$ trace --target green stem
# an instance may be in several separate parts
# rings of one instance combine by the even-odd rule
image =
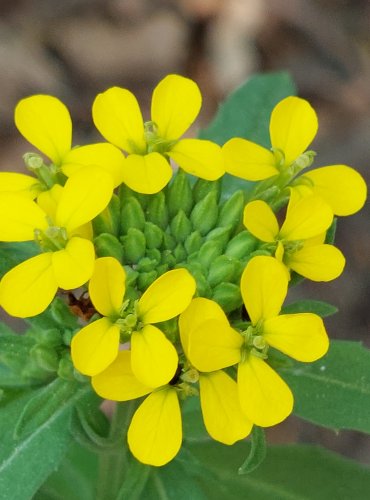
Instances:
[[[96,500],[100,500],[115,499],[120,489],[127,468],[128,458],[128,453],[127,446],[125,442],[125,438],[132,416],[136,409],[137,405],[137,401],[130,401],[126,403],[117,403],[115,409],[112,419],[109,436],[111,440],[116,442],[116,446],[101,453],[99,467],[99,477]]]

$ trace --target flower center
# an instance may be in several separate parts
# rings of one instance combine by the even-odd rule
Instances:
[[[34,236],[36,242],[45,253],[51,251],[53,252],[61,250],[65,248],[68,242],[68,237],[66,229],[64,227],[60,227],[51,225],[45,230],[41,230],[36,228],[34,231]]]
[[[265,340],[263,336],[262,321],[260,321],[255,325],[251,325],[244,331],[240,332],[244,339],[244,343],[241,349],[241,361],[244,361],[247,357],[250,354],[254,355],[263,359],[267,359],[267,352],[269,347]]]
[[[155,122],[149,121],[144,123],[144,134],[145,140],[147,144],[147,153],[157,152],[163,155],[170,150],[173,145],[179,141],[171,141],[161,138],[158,134],[158,128]]]
[[[144,327],[143,323],[139,320],[138,304],[138,300],[133,301],[128,299],[123,302],[118,319],[116,319],[115,324],[120,327],[121,335],[121,342],[124,343],[128,341],[133,331],[139,331]]]

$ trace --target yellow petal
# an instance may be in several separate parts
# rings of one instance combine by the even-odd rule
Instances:
[[[179,328],[182,346],[187,358],[188,356],[189,336],[192,331],[198,329],[202,323],[212,319],[224,324],[228,324],[228,320],[222,308],[215,302],[209,299],[199,297],[192,300],[190,304],[181,314],[179,318]]]
[[[360,210],[366,201],[367,191],[366,183],[360,174],[354,169],[344,165],[333,165],[314,169],[303,176],[309,179],[313,182],[312,190],[315,194],[322,197],[331,207],[335,215],[341,216],[350,215]]]
[[[11,172],[0,172],[0,192],[11,192],[19,194],[27,197],[33,200],[42,189],[41,184],[37,178],[27,175],[19,173]]]
[[[289,165],[300,155],[304,152],[314,139],[318,129],[318,122],[316,113],[309,103],[305,100],[294,96],[291,96],[284,99],[277,104],[272,112],[270,124],[270,134],[272,147],[279,149],[285,153],[285,164]]]
[[[279,313],[287,293],[288,285],[288,278],[287,273],[283,265],[274,258],[266,256],[257,256],[250,260],[242,274],[240,288],[244,303],[254,326],[259,320],[277,316]]]
[[[52,301],[54,297],[58,287],[52,266],[52,252],[47,252],[33,257],[18,265],[5,274],[0,283],[0,303],[7,313],[13,316],[24,318],[34,316],[44,311]]]
[[[46,215],[43,211],[35,202],[28,198],[18,194],[12,193],[2,193],[0,197],[0,241],[23,241],[34,240],[34,232],[35,228],[43,230],[48,227]]]
[[[226,172],[234,176],[251,181],[257,181],[266,179],[279,174],[276,164],[275,157],[271,151],[245,139],[238,138],[234,138],[225,143],[222,149],[225,163]]]
[[[219,179],[225,172],[222,154],[220,146],[210,141],[197,139],[183,139],[174,145],[167,154],[184,170],[188,173],[203,179],[213,181]]]
[[[69,232],[78,227],[90,221],[100,213],[108,204],[112,196],[113,190],[113,183],[111,175],[110,175],[98,167],[83,167],[67,180],[56,212],[56,223],[58,226],[65,227]]]
[[[83,167],[90,166],[96,166],[101,168],[107,172],[112,176],[114,187],[119,186],[122,182],[123,170],[125,166],[125,158],[122,152],[117,148],[111,144],[107,143],[98,143],[74,148],[67,153],[63,159],[62,172],[69,177]]]
[[[230,445],[234,444],[235,442],[248,436],[252,428],[252,424],[242,412],[240,406],[236,382],[232,378],[222,371],[217,371],[206,375],[201,374],[200,379],[200,398],[203,417],[206,429],[212,438],[225,444]]]
[[[145,464],[156,466],[160,466],[164,465],[174,458],[180,449],[182,440],[182,425],[180,408],[175,388],[166,387],[149,395],[134,414],[128,432],[128,442],[130,450],[137,460]]]
[[[250,355],[244,362],[239,364],[238,373],[238,388],[239,398],[242,410],[248,418],[257,425],[264,427],[268,427],[279,423],[289,416],[293,409],[293,396],[291,391],[287,385],[279,375],[263,360],[253,355]]]
[[[98,312],[104,316],[112,316],[119,315],[122,304],[124,299],[126,274],[121,264],[114,257],[104,257],[96,260],[93,274],[89,282],[89,293],[91,300]]]
[[[15,112],[15,124],[19,131],[30,143],[41,151],[57,165],[61,164],[64,156],[71,148],[72,134],[72,122],[67,108],[61,101],[54,97],[46,95],[36,95],[21,100],[16,107]]]
[[[146,144],[144,138],[144,127],[142,115],[137,101],[134,95],[126,89],[117,87],[113,87],[97,95],[93,105],[92,111],[94,124],[105,139],[120,148],[130,153],[144,153],[146,149]]]
[[[297,314],[287,314],[266,320],[263,327],[263,335],[268,344],[275,348],[299,361],[306,362],[311,362],[320,358],[327,352],[329,345],[329,340],[322,320],[318,315],[310,313],[299,313]]]
[[[107,318],[102,318],[89,324],[83,328],[73,337],[71,345],[71,354],[73,363],[76,369],[85,375],[92,376],[99,374],[109,366],[117,357],[119,350],[120,329]]]
[[[38,195],[37,199],[37,203],[45,213],[51,220],[55,220],[56,213],[57,207],[63,191],[63,186],[56,184],[50,189],[42,192]]]
[[[313,281],[323,281],[325,282],[333,280],[340,276],[344,268],[345,263],[345,259],[341,251],[337,248],[331,245],[325,244],[320,244],[318,245],[305,247],[302,249],[290,255],[286,262],[288,266],[299,274]]]
[[[248,230],[251,233],[257,238],[265,242],[273,242],[276,240],[279,230],[278,222],[274,213],[271,209],[268,204],[261,200],[257,200],[249,203],[245,206],[243,220],[244,225]]]
[[[172,73],[161,80],[154,90],[152,98],[151,115],[152,120],[157,125],[159,137],[169,140],[177,139],[188,129],[195,119],[200,111],[202,100],[200,91],[196,83],[190,79]]]
[[[151,325],[147,325],[139,332],[133,332],[131,338],[131,356],[132,370],[136,378],[143,384],[149,387],[155,388],[167,384],[174,376],[178,366],[178,356],[176,350],[172,344],[159,329]]]
[[[133,374],[131,367],[131,352],[124,350],[119,352],[115,360],[102,372],[92,377],[91,383],[96,393],[103,398],[116,401],[126,401],[138,398],[151,392],[153,388],[149,388],[139,382]]]
[[[59,251],[53,252],[52,261],[53,268],[58,286],[66,290],[78,288],[88,281],[91,277],[94,269],[95,255],[94,245],[91,241],[77,237],[73,237],[68,242],[65,248]]]
[[[169,271],[165,273],[153,282],[144,293],[139,301],[139,313],[141,321],[145,324],[161,322],[175,317],[185,310],[189,305],[196,290],[196,282],[190,273],[184,268]]]
[[[209,372],[237,364],[240,360],[240,349],[243,343],[243,339],[241,335],[231,328],[227,320],[221,322],[217,319],[209,319],[199,325],[198,328],[192,329],[189,334],[188,345],[188,357],[191,363],[199,370],[203,372]]]
[[[127,157],[122,177],[124,183],[131,189],[137,192],[145,194],[153,194],[162,190],[168,183],[172,176],[172,169],[165,157],[158,153],[150,153],[150,154],[141,156],[141,155],[132,154]]]
[[[291,206],[289,203],[286,218],[279,233],[281,238],[291,241],[311,238],[325,232],[331,225],[333,218],[333,213],[330,207],[322,198],[315,196],[308,196],[302,198]]]

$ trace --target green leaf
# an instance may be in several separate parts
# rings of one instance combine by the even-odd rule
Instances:
[[[201,131],[200,138],[214,141],[221,145],[233,137],[239,137],[248,139],[261,145],[268,148],[271,147],[269,135],[269,123],[272,110],[279,101],[288,96],[296,94],[295,86],[289,75],[283,71],[278,73],[263,74],[253,76],[228,96],[224,103],[221,104],[215,118],[207,128]]]
[[[74,444],[69,450],[67,455],[58,469],[50,475],[46,482],[35,495],[33,500],[92,500],[96,498],[96,483],[98,476],[98,455],[89,451],[78,445]]]
[[[207,499],[217,500],[326,500],[333,498],[340,500],[362,500],[368,497],[370,489],[370,471],[366,468],[319,447],[305,445],[273,446],[268,448],[267,458],[259,468],[249,474],[241,476],[236,474],[236,470],[245,453],[245,443],[238,443],[230,448],[211,441],[208,443],[192,444],[191,451],[198,459],[202,466],[199,470],[199,475],[202,479],[202,484],[208,495]],[[208,471],[217,475],[217,481],[208,475]],[[177,500],[187,497],[176,496]]]
[[[0,500],[29,500],[52,471],[56,469],[63,457],[70,442],[70,436],[68,425],[70,414],[70,408],[56,414],[42,424],[30,435],[24,439],[14,439],[14,426],[22,410],[35,395],[35,391],[27,391],[0,406],[1,418],[0,430],[1,434],[0,459]]]
[[[337,340],[331,342],[331,346],[326,356],[314,363],[306,364],[293,361],[286,367],[282,367],[278,370],[291,388],[295,397],[294,413],[302,418],[323,426],[335,429],[351,429],[370,433],[370,350],[363,347],[361,343]]]
[[[242,465],[238,468],[238,473],[242,475],[247,474],[258,468],[265,459],[266,455],[266,442],[264,429],[258,426],[254,426],[251,435],[251,443],[250,452],[247,458]]]
[[[282,308],[282,314],[302,313],[304,312],[313,313],[318,315],[323,318],[330,316],[338,312],[338,308],[326,302],[317,300],[301,300],[288,305],[287,305]]]
[[[18,420],[14,431],[17,438],[24,438],[37,430],[40,426],[44,425],[49,421],[64,413],[84,394],[91,390],[89,386],[83,386],[77,381],[69,381],[59,378],[55,378],[52,382],[38,390],[25,406]]]

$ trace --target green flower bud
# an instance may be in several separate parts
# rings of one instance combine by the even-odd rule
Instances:
[[[152,270],[152,271],[140,273],[137,280],[137,285],[139,289],[139,290],[143,291],[147,289],[154,281],[157,278],[158,274],[156,270]]]
[[[121,234],[126,234],[130,228],[135,228],[141,231],[144,229],[145,217],[144,212],[138,200],[133,196],[131,196],[122,202],[120,224],[120,228]]]
[[[217,257],[222,254],[223,249],[222,244],[218,241],[210,240],[206,241],[199,251],[198,254],[198,261],[204,268],[208,269],[211,264],[215,259]]]
[[[146,239],[146,244],[147,248],[152,249],[156,249],[160,248],[163,240],[163,232],[161,228],[151,222],[146,221],[144,225],[144,235]]]
[[[146,254],[146,256],[155,261],[158,263],[161,261],[161,257],[162,255],[160,251],[158,249],[154,248],[152,249],[147,249]]]
[[[211,192],[215,194],[216,201],[218,201],[220,197],[221,190],[221,186],[220,181],[209,181],[202,179],[198,179],[193,187],[193,195],[195,203],[197,203],[206,197]]]
[[[225,255],[236,259],[240,259],[247,256],[257,247],[258,242],[255,237],[245,230],[241,232],[232,239],[228,244],[226,248]]]
[[[180,169],[179,169],[170,185],[168,186],[166,196],[167,201],[167,205],[170,217],[174,217],[181,209],[186,215],[189,215],[193,206],[193,199],[192,190],[186,173]]]
[[[187,253],[184,247],[180,242],[176,247],[173,252],[174,257],[175,257],[177,262],[181,262],[186,260],[187,254]]]
[[[158,261],[150,259],[149,257],[145,256],[138,262],[136,269],[139,272],[148,272],[153,270],[156,266],[158,262]]]
[[[218,219],[217,224],[220,227],[230,226],[234,231],[241,224],[243,211],[244,207],[244,195],[241,190],[235,192],[223,205],[220,210]]]
[[[166,250],[162,252],[162,254],[161,263],[167,265],[169,269],[173,268],[175,266],[176,262],[176,258],[175,258],[170,250]]]
[[[146,242],[145,237],[142,231],[141,231],[136,228],[129,228],[127,235],[121,238],[122,243],[124,252],[124,261],[130,264],[134,264],[138,263],[141,258],[145,256]]]
[[[75,333],[71,330],[68,329],[64,331],[62,336],[63,342],[64,345],[69,346],[71,345],[71,342],[74,334]]]
[[[192,224],[182,209],[180,209],[172,220],[170,224],[171,233],[178,243],[183,243],[190,234],[192,230]]]
[[[231,230],[231,226],[227,226],[225,227],[217,227],[208,233],[206,237],[206,241],[212,240],[213,241],[217,241],[222,245],[223,251],[229,241]]]
[[[196,281],[197,295],[208,298],[212,296],[212,290],[208,282],[201,269],[201,267],[198,262],[191,263],[181,264],[181,267],[187,268]]]
[[[208,283],[213,287],[223,282],[230,282],[234,281],[237,275],[238,271],[238,264],[235,260],[228,257],[224,255],[220,255],[211,263],[208,275]]]
[[[176,246],[176,241],[173,236],[168,233],[164,233],[164,238],[163,245],[166,250],[173,250]]]
[[[104,211],[97,216],[92,222],[95,237],[96,236],[102,233],[108,233],[113,235],[118,236],[119,232],[120,224],[120,201],[118,195],[113,194],[112,198],[109,204]]]
[[[242,298],[240,292],[239,286],[232,283],[221,283],[214,288],[212,299],[218,303],[223,309],[227,313],[228,313],[236,309],[242,305]]]
[[[97,256],[102,257],[110,256],[115,258],[122,263],[124,253],[122,245],[118,239],[114,235],[106,233],[102,233],[94,239],[94,244]]]
[[[168,264],[164,263],[157,266],[156,271],[157,269],[158,276],[160,276],[166,272],[167,272],[169,268]]]
[[[189,255],[194,254],[193,253],[198,251],[201,247],[202,245],[203,239],[199,231],[193,231],[186,239],[184,245],[185,248],[188,254]]]
[[[191,213],[190,218],[193,225],[194,229],[199,231],[201,235],[207,234],[216,225],[218,216],[218,207],[216,199],[216,194],[213,192],[211,192],[203,199],[198,202],[194,207]]]
[[[153,196],[148,204],[147,209],[147,220],[152,223],[164,230],[165,230],[168,224],[168,210],[166,205],[165,194],[161,191]]]
[[[58,368],[59,360],[58,356],[55,350],[41,345],[35,345],[30,351],[31,359],[35,362],[37,366],[46,371],[51,372],[56,372]]]

